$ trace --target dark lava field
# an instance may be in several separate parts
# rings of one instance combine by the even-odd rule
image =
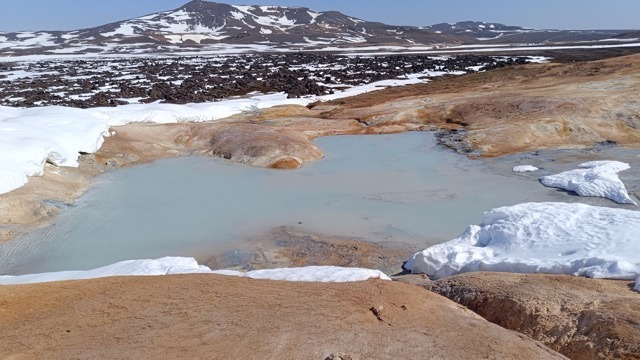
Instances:
[[[473,55],[438,57],[423,55],[353,56],[295,53],[280,54],[257,54],[218,56],[106,58],[28,60],[17,62],[0,62],[0,106],[27,107],[56,105],[82,108],[140,103],[161,102],[179,104],[214,101],[235,96],[257,93],[286,92],[291,97],[330,94],[341,89],[388,79],[401,79],[409,75],[425,79],[437,76],[454,75],[497,68],[537,60],[530,57],[485,56]]]

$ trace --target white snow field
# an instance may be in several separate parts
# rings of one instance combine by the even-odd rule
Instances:
[[[540,169],[536,167],[531,165],[518,165],[520,166],[515,166],[512,171],[515,172],[521,173],[526,172],[533,172],[538,170]]]
[[[19,188],[28,182],[28,176],[40,176],[47,161],[59,166],[78,167],[77,159],[80,153],[93,153],[100,148],[111,127],[136,122],[166,123],[212,121],[227,117],[238,113],[281,105],[305,105],[317,101],[327,101],[373,91],[392,86],[400,86],[423,81],[416,75],[390,80],[385,80],[351,88],[328,95],[288,99],[285,93],[264,95],[213,102],[181,105],[156,103],[148,104],[132,104],[115,107],[108,107],[81,109],[53,106],[30,108],[17,108],[0,106],[0,194]]]
[[[0,276],[0,285],[9,285],[98,278],[114,276],[142,276],[197,273],[212,274],[245,277],[255,279],[265,279],[289,281],[320,282],[343,282],[364,281],[370,279],[390,280],[390,278],[380,271],[358,268],[349,268],[330,266],[318,266],[249,271],[243,272],[232,270],[213,270],[197,263],[195,259],[186,257],[165,257],[156,259],[127,260],[95,269],[83,271],[66,271],[14,276]]]
[[[617,161],[593,161],[580,164],[578,169],[568,171],[553,175],[545,176],[540,179],[541,183],[546,186],[559,188],[574,192],[581,196],[604,197],[622,204],[638,205],[629,195],[624,185],[617,175],[618,172],[629,169],[629,164]]]
[[[470,225],[460,237],[428,248],[413,255],[404,266],[413,273],[424,273],[435,278],[441,278],[470,271],[496,271],[500,272],[568,274],[598,278],[627,279],[638,279],[636,285],[640,282],[640,212],[631,210],[599,207],[576,203],[524,203],[519,205],[498,208],[488,211],[479,225]]]

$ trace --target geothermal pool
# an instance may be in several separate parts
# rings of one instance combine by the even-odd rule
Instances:
[[[396,135],[326,137],[315,141],[325,152],[325,158],[293,171],[284,171],[255,168],[216,158],[194,157],[167,159],[144,165],[107,172],[96,178],[90,190],[71,207],[58,216],[52,225],[22,235],[0,246],[0,274],[18,274],[94,268],[127,259],[154,258],[168,255],[191,256],[204,261],[219,249],[265,233],[277,226],[291,226],[322,234],[359,237],[374,242],[424,246],[445,241],[458,236],[467,225],[479,222],[483,212],[495,207],[530,201],[557,201],[557,190],[543,187],[534,178],[505,172],[501,174],[493,173],[480,161],[474,161],[437,147],[433,133],[416,132]]]

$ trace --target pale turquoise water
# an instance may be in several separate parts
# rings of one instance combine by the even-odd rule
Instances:
[[[88,193],[77,201],[77,205],[62,213],[51,227],[36,230],[0,246],[0,274],[15,274],[92,268],[127,259],[154,258],[169,255],[192,256],[203,259],[215,252],[217,247],[266,232],[274,227],[286,225],[331,235],[356,236],[372,241],[427,245],[448,240],[460,234],[468,224],[477,223],[485,211],[494,207],[529,201],[551,201],[557,191],[542,187],[536,180],[492,173],[482,164],[437,147],[432,133],[408,133],[398,135],[329,137],[316,140],[327,156],[296,171],[283,171],[255,168],[215,158],[197,157],[170,159],[131,168],[116,170],[99,176]]]

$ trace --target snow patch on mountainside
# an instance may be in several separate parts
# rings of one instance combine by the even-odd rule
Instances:
[[[295,25],[295,21],[287,18],[286,16],[279,16],[277,12],[277,8],[273,7],[265,6],[256,7],[252,6],[231,5],[245,15],[243,17],[249,16],[252,20],[261,25],[266,26],[280,28],[284,26],[291,26]],[[265,13],[275,13],[275,15],[260,16],[253,14],[258,9]]]
[[[131,36],[135,35],[136,31],[136,27],[134,27],[134,25],[130,23],[124,23],[114,30],[110,32],[101,33],[101,35],[105,37],[109,37],[118,35],[125,36]]]

